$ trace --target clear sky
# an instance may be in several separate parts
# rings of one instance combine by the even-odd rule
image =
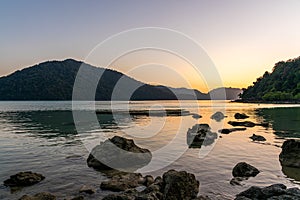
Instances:
[[[89,1],[67,0],[36,1],[30,0],[26,1],[2,0],[0,4],[0,75],[5,75],[22,68],[48,60],[58,60],[69,58],[83,60],[96,45],[110,36],[125,30],[140,27],[162,27],[177,30],[189,36],[195,40],[204,48],[215,64],[219,72],[225,86],[240,87],[246,87],[267,70],[270,72],[276,62],[300,56],[300,0],[294,0],[198,0],[183,1],[167,0],[115,0]],[[149,79],[152,71],[159,71],[157,66],[148,71],[138,71],[130,74],[137,79],[148,82],[168,84],[179,87],[184,85],[167,76],[156,76],[154,80]],[[201,90],[206,90],[201,81],[191,84]],[[124,72],[121,66],[126,64],[119,61],[113,64],[118,64],[117,69]],[[126,66],[131,65],[127,57]]]

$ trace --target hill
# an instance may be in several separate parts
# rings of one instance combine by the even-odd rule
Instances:
[[[266,71],[263,76],[259,77],[253,84],[246,89],[244,89],[242,96],[241,94],[242,101],[300,101],[300,57],[293,59],[291,59],[285,62],[283,61],[276,63],[271,73]]]
[[[163,86],[156,86],[143,83],[114,70],[95,67],[82,62],[71,59],[68,59],[63,61],[49,61],[41,63],[0,78],[0,100],[32,100],[36,101],[41,100],[72,100],[73,88],[78,71],[80,67],[84,68],[88,73],[85,77],[79,77],[87,83],[81,90],[83,93],[89,90],[92,86],[92,80],[95,80],[102,75],[97,87],[95,96],[95,100],[110,100],[113,92],[118,81],[122,80],[122,84],[117,92],[117,97],[113,100],[128,100],[128,95],[130,88],[137,88],[131,96],[130,100],[173,100],[178,98],[181,99],[210,99],[210,94],[202,93],[197,90],[193,90],[184,88],[174,88]],[[77,100],[88,100],[83,97]],[[174,95],[174,91],[177,97]]]

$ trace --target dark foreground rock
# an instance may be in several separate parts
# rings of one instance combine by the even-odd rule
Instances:
[[[218,138],[218,134],[210,131],[210,128],[208,124],[197,124],[192,127],[192,128],[188,130],[187,135],[187,143],[190,149],[191,148],[201,148],[202,145],[207,146],[213,144],[216,139]]]
[[[234,167],[232,171],[232,175],[235,177],[254,177],[261,172],[258,169],[251,165],[246,163],[247,162],[241,162],[239,163]]]
[[[45,192],[41,192],[43,193],[39,193],[33,196],[26,195],[22,196],[19,200],[56,200],[56,196],[53,195],[53,194]]]
[[[249,118],[249,116],[243,113],[235,113],[235,116],[234,114],[235,119],[244,119]]]
[[[79,193],[94,194],[96,192],[94,188],[89,186],[84,185],[84,186],[81,187],[79,191]]]
[[[245,128],[231,128],[229,129],[222,129],[217,132],[219,132],[223,134],[228,134],[232,132],[239,131],[244,131],[247,129]]]
[[[281,184],[275,184],[270,186],[262,188],[254,186],[253,186],[246,190],[240,193],[236,196],[236,200],[299,200],[300,198],[300,189],[296,188],[292,188],[288,189],[285,185]]]
[[[109,139],[98,145],[93,149],[88,158],[87,161],[88,166],[100,170],[117,169],[121,171],[134,171],[138,169],[147,165],[151,161],[152,157],[151,153],[148,149],[144,149],[136,145],[133,140],[117,136],[112,137],[114,138]]]
[[[218,112],[214,113],[211,117],[211,119],[213,119],[217,121],[218,122],[222,120],[226,117],[222,112]]]
[[[282,166],[291,167],[300,168],[300,141],[298,140],[291,139],[284,142],[282,146],[282,150],[279,156],[279,159]]]
[[[16,187],[21,187],[30,186],[40,182],[46,178],[42,175],[37,173],[34,173],[29,171],[27,172],[21,172],[15,175],[10,176],[10,179],[5,180],[4,183],[5,186]]]
[[[254,134],[250,137],[248,138],[250,138],[254,141],[266,141],[266,140],[263,136]]]
[[[157,177],[152,184],[151,184],[142,191],[138,191],[136,188],[127,190],[119,194],[112,194],[107,196],[102,200],[191,200],[196,198],[199,191],[199,183],[196,179],[194,175],[183,171],[177,172],[179,171],[171,170],[163,174],[163,178]]]

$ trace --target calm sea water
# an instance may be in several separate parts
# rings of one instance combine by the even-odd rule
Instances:
[[[235,195],[253,185],[264,186],[276,183],[283,183],[290,187],[300,187],[300,170],[290,169],[281,167],[278,157],[281,150],[280,146],[288,138],[300,138],[300,107],[293,105],[244,104],[221,101],[184,101],[180,103],[176,101],[146,101],[142,102],[114,102],[113,108],[116,112],[112,114],[97,114],[97,124],[91,123],[88,130],[77,132],[73,118],[71,102],[0,102],[0,181],[2,182],[10,176],[21,171],[32,171],[41,173],[46,176],[45,180],[36,185],[13,191],[0,184],[0,199],[17,199],[26,194],[33,194],[46,191],[53,193],[60,199],[76,196],[81,186],[88,185],[95,187],[98,191],[94,195],[86,196],[86,199],[98,199],[111,192],[102,191],[99,187],[101,181],[108,179],[104,174],[87,167],[86,160],[90,149],[106,137],[117,135],[133,138],[138,145],[149,149],[154,153],[155,157],[152,167],[142,172],[157,176],[170,169],[185,170],[195,174],[200,183],[200,194],[208,195],[213,199],[233,199]],[[257,126],[243,131],[221,136],[211,145],[191,149],[187,148],[186,139],[187,129],[198,123],[208,123],[215,132],[222,128],[230,128],[227,122],[231,120],[236,112],[243,112],[250,116],[249,120],[255,122],[268,122],[272,125],[268,128]],[[233,186],[228,183],[232,177],[231,172],[235,164],[242,161],[248,162],[256,167],[261,171],[259,175],[243,182],[243,186]],[[146,110],[183,109],[203,116],[199,119],[194,119],[191,115],[185,116],[129,116],[121,113],[129,106],[131,110]],[[74,109],[84,112],[92,111],[94,107],[99,111],[111,110],[111,104],[106,102],[79,102]],[[223,111],[228,117],[219,122],[209,119],[215,111]],[[262,135],[268,140],[264,143],[253,143],[249,138],[253,133]]]

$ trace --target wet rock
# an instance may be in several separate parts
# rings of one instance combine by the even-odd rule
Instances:
[[[213,144],[215,140],[216,139],[218,138],[218,134],[210,131],[210,128],[208,124],[197,124],[192,127],[192,128],[188,130],[187,135],[187,143],[190,149],[191,148],[201,148],[202,145],[207,146]]]
[[[249,118],[249,116],[243,113],[237,113],[234,115],[235,119],[244,119]]]
[[[242,162],[238,163],[233,169],[232,174],[234,177],[254,177],[261,172],[258,169],[251,165],[244,162]]]
[[[10,176],[10,179],[5,180],[4,183],[5,186],[16,187],[20,186],[22,187],[26,186],[30,186],[40,182],[46,178],[42,175],[37,173],[34,173],[29,171],[27,172],[21,172],[15,175]]]
[[[80,193],[93,194],[95,193],[95,189],[91,187],[87,186],[86,187],[85,185],[81,187],[79,191]]]
[[[135,200],[135,198],[136,197],[125,194],[111,194],[103,198],[103,200]]]
[[[154,178],[150,175],[146,175],[144,178],[145,181],[144,181],[143,185],[147,186],[147,187],[154,183]]]
[[[254,186],[253,186],[246,190],[240,193],[236,196],[236,200],[248,200],[246,199],[257,200],[263,199],[270,200],[293,200],[300,199],[300,190],[297,188],[293,188],[287,189],[286,185],[280,184],[275,184],[267,187],[262,188]]]
[[[113,176],[110,180],[105,181],[101,183],[100,188],[103,190],[108,190],[116,192],[124,191],[130,189],[135,188],[142,185],[144,182],[144,180],[141,174],[135,173],[128,173],[124,174],[121,174]]]
[[[228,129],[222,129],[218,131],[223,134],[228,134],[232,132],[239,131],[244,131],[247,129],[245,128],[232,128]]]
[[[201,196],[199,196],[192,200],[212,200],[207,196],[199,195]]]
[[[252,127],[256,126],[256,124],[250,121],[239,122],[237,121],[230,121],[227,123],[233,126],[241,126],[248,127]]]
[[[300,168],[300,140],[296,140],[292,139],[284,142],[282,146],[282,150],[279,156],[279,159],[282,166],[291,167]]]
[[[184,171],[180,171],[180,172],[173,170],[171,170],[163,174],[163,199],[168,200],[173,200],[177,199],[184,200],[189,200],[195,198],[196,198],[199,191],[199,181],[197,181],[194,175],[186,172]]]
[[[22,196],[19,200],[56,200],[56,196],[53,195],[53,194],[45,192],[41,192],[43,193],[39,193],[33,196],[26,195]]]
[[[134,171],[138,169],[147,165],[151,161],[152,157],[151,153],[148,149],[144,149],[136,145],[133,140],[117,136],[112,137],[114,138],[109,139],[98,145],[93,149],[88,158],[87,161],[88,166],[94,168],[98,170],[102,170],[117,169],[121,171]]]
[[[226,116],[221,112],[218,112],[214,113],[211,117],[211,119],[213,119],[219,122],[219,121],[223,120]]]
[[[253,141],[266,141],[266,140],[263,136],[254,134],[250,137]]]

